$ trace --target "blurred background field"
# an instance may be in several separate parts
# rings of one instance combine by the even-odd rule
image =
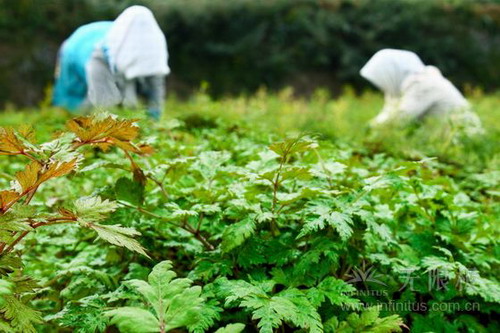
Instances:
[[[358,75],[359,70],[373,53],[385,47],[408,49],[417,53],[425,63],[435,65],[460,88],[479,87],[486,91],[498,90],[500,85],[500,3],[496,0],[231,0],[143,0],[139,1],[119,0],[0,0],[0,107],[8,103],[20,106],[34,106],[43,98],[44,91],[52,82],[57,51],[61,43],[79,26],[89,22],[114,19],[123,9],[132,4],[143,4],[152,9],[168,40],[172,73],[168,82],[168,90],[184,97],[199,88],[202,81],[211,83],[206,93],[216,97],[245,94],[251,95],[263,86],[275,91],[291,85],[297,94],[310,95],[320,86],[337,96],[345,85],[350,85],[359,93],[370,85]]]
[[[330,92],[325,89],[318,89],[312,93],[310,97],[297,97],[291,87],[275,92],[270,92],[263,88],[252,95],[230,96],[216,99],[212,97],[203,89],[195,93],[189,98],[180,98],[173,94],[168,97],[163,123],[176,119],[187,123],[188,127],[216,127],[222,125],[244,127],[276,138],[302,133],[314,135],[322,139],[369,150],[373,154],[384,152],[406,159],[419,159],[431,156],[436,156],[447,162],[466,168],[464,171],[476,172],[484,168],[499,168],[500,111],[500,93],[484,93],[478,89],[468,91],[466,96],[481,119],[487,134],[475,140],[464,141],[459,146],[447,141],[447,136],[440,132],[428,130],[432,124],[418,128],[403,129],[395,128],[386,128],[383,132],[372,133],[367,124],[383,106],[383,97],[380,93],[368,91],[357,95],[352,88],[347,88],[338,96],[332,97]],[[43,139],[48,139],[60,130],[64,130],[66,120],[72,116],[68,113],[50,106],[47,99],[37,107],[20,110],[15,108],[0,113],[0,123],[5,126],[17,126],[21,124],[33,124]],[[149,128],[149,123],[142,112],[115,108],[114,113],[131,118],[138,118]]]
[[[133,4],[143,4],[151,8],[167,37],[172,73],[167,80],[167,102],[165,116],[169,118],[185,118],[192,114],[260,127],[282,135],[291,132],[311,132],[353,144],[369,144],[371,149],[398,152],[416,158],[423,154],[444,156],[457,155],[441,137],[429,140],[426,133],[409,137],[407,133],[385,132],[376,137],[368,133],[367,122],[383,107],[382,95],[359,75],[359,70],[374,52],[385,47],[409,49],[417,53],[426,64],[436,65],[469,99],[487,129],[488,140],[483,140],[481,146],[460,147],[459,155],[480,151],[483,160],[493,158],[496,153],[495,143],[498,137],[500,66],[500,2],[496,0],[239,0],[230,1],[218,0],[22,0],[16,1],[0,0],[0,52],[0,110],[7,110],[1,117],[1,125],[8,125],[40,119],[40,126],[58,125],[54,115],[61,111],[49,108],[55,61],[59,46],[78,26],[93,21],[114,19],[123,9]],[[34,111],[21,115],[18,109]]]

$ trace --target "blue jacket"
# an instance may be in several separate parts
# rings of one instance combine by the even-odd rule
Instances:
[[[87,91],[87,85],[85,69],[86,64],[90,58],[97,44],[103,41],[113,22],[109,21],[103,21],[84,25],[79,28],[64,42],[59,51],[58,60],[59,67],[53,94],[53,105],[64,107],[72,111],[77,110],[86,97]]]

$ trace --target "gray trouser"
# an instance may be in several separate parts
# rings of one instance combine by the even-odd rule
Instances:
[[[123,106],[133,108],[138,107],[138,93],[147,99],[148,109],[162,110],[165,96],[165,76],[161,75],[154,76],[140,77],[134,79],[126,80],[124,76],[119,74],[113,74],[105,58],[102,48],[99,45],[94,51],[89,61],[86,66],[86,72],[88,87],[88,98],[92,105],[99,107],[110,107],[122,104]]]

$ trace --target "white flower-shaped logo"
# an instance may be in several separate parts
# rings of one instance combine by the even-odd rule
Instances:
[[[378,279],[381,275],[376,272],[374,266],[368,266],[364,260],[362,266],[363,267],[354,267],[349,271],[347,275],[350,279],[345,282],[352,284],[359,282],[370,282],[385,286],[387,285]]]

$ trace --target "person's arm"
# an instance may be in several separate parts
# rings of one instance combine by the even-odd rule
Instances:
[[[155,119],[159,119],[163,110],[164,105],[165,93],[165,76],[161,75],[156,75],[158,76],[153,76],[148,78],[148,85],[149,91],[147,92],[148,104],[148,115]]]
[[[375,118],[370,121],[370,126],[374,127],[389,123],[393,121],[397,118],[398,107],[400,100],[399,98],[386,95],[383,108],[380,112]]]
[[[105,60],[101,50],[97,48],[92,55],[86,66],[86,72],[88,88],[88,98],[92,105],[98,107],[108,107],[118,105],[122,100],[122,94],[118,88],[113,75],[108,65]]]

